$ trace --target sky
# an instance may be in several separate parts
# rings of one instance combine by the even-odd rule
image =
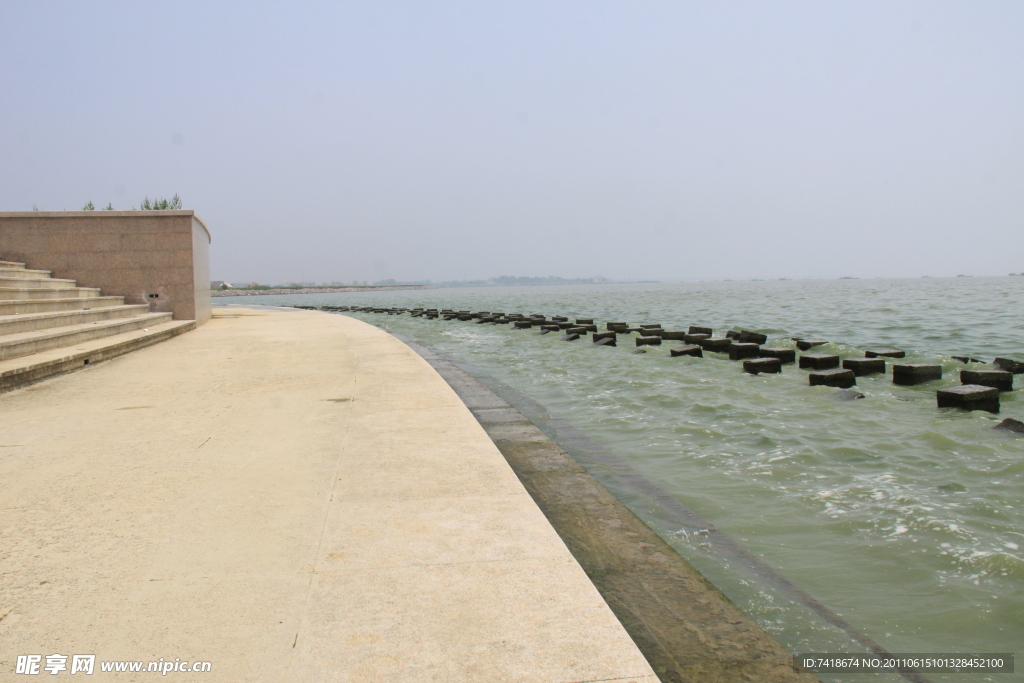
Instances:
[[[0,13],[0,211],[80,209],[86,202],[123,209],[176,193],[210,228],[212,277],[233,282],[480,279],[504,275],[663,280],[1001,275],[1024,269],[1024,2],[1015,1],[689,1],[517,0],[402,2],[64,2],[4,0]]]

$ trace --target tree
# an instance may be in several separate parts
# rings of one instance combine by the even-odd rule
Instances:
[[[170,200],[166,199],[158,199],[150,200],[147,194],[139,208],[141,210],[177,210],[182,208],[182,202],[177,193]]]
[[[95,210],[95,206],[93,204],[91,200],[86,204],[82,208],[83,211],[90,211]]]

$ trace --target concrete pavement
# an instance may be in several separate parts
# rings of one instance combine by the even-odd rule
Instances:
[[[96,654],[96,680],[151,680],[152,674],[101,674],[102,661],[210,661],[210,673],[168,673],[181,681],[657,681],[649,666],[469,410],[429,365],[399,341],[363,322],[330,314],[232,308],[216,310],[214,319],[194,332],[107,362],[0,395],[0,675],[0,680],[31,680],[12,674],[19,655]]]

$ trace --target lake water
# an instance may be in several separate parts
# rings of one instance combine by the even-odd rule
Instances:
[[[763,332],[772,346],[793,346],[793,336],[832,340],[812,351],[859,358],[867,348],[890,347],[907,351],[906,363],[941,363],[945,378],[915,387],[894,386],[889,375],[859,377],[856,386],[867,398],[844,402],[833,400],[836,389],[808,386],[807,371],[786,364],[780,375],[751,376],[721,354],[670,359],[667,344],[635,355],[632,336],[620,336],[618,348],[594,347],[586,340],[562,342],[559,335],[499,326],[366,313],[349,314],[467,361],[538,401],[612,451],[891,652],[1015,652],[1024,640],[1024,438],[991,429],[1003,417],[1024,418],[1020,391],[1001,394],[1001,415],[935,408],[935,389],[958,384],[961,365],[951,355],[1024,359],[1024,277],[740,282],[454,289],[223,298],[213,304],[352,305],[446,308],[593,318],[597,322],[661,323],[666,330],[694,325]],[[807,610],[794,605],[661,519],[644,519],[791,651],[863,651]],[[928,674],[929,680],[1022,680],[1022,673],[971,676]]]

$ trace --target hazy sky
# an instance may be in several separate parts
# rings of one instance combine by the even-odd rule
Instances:
[[[1024,2],[961,2],[583,1],[351,2],[59,2],[3,0],[0,11],[0,210],[79,209],[86,201],[128,209],[144,197],[180,195],[212,231],[213,278],[264,281],[487,278],[501,274],[629,279],[685,279],[992,274],[1024,272]]]

